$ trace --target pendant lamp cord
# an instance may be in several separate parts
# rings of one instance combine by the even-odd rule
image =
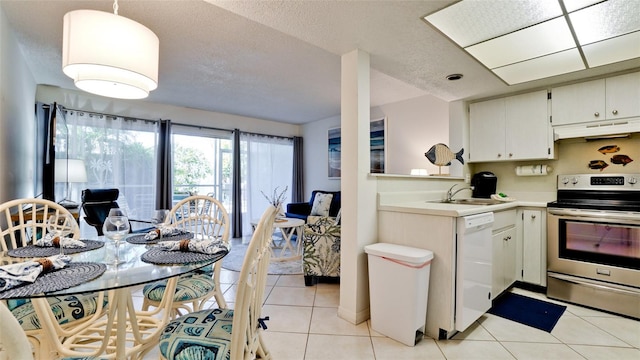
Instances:
[[[116,15],[118,15],[118,0],[114,0],[113,8],[115,16]]]

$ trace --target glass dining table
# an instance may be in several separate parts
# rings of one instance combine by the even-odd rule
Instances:
[[[107,244],[96,249],[72,254],[72,264],[77,263],[95,265],[99,268],[97,277],[65,289],[27,294],[21,293],[13,294],[8,291],[0,292],[0,299],[25,298],[31,299],[42,327],[46,332],[57,353],[66,356],[89,352],[103,357],[119,359],[140,358],[157,344],[160,333],[169,319],[173,300],[172,296],[166,296],[157,308],[147,311],[137,310],[133,304],[131,290],[140,285],[164,279],[168,280],[164,294],[174,294],[178,276],[212,264],[224,257],[228,252],[222,251],[213,255],[201,257],[196,262],[172,263],[165,261],[161,264],[148,262],[150,258],[143,260],[145,253],[158,250],[151,245],[140,245],[122,241],[119,250],[119,262],[115,265],[111,264],[113,245],[106,240]],[[58,324],[46,298],[52,296],[64,296],[91,293],[103,293],[107,292],[108,303],[105,309],[105,314],[93,321],[86,321],[73,328],[72,332],[65,332]],[[5,252],[0,251],[0,265],[29,261],[34,258],[9,256],[11,251]],[[101,236],[95,241],[105,241]]]

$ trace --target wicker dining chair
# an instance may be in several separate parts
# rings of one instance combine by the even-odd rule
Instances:
[[[270,248],[273,225],[277,211],[276,207],[270,206],[264,212],[249,244],[240,274],[234,310],[219,308],[199,311],[182,316],[168,323],[160,337],[159,349],[162,357],[169,360],[188,359],[216,359],[220,360],[231,359],[270,359],[271,356],[262,339],[261,330],[264,319],[260,318],[271,252]]]
[[[198,238],[220,239],[225,245],[229,246],[230,225],[228,213],[221,202],[211,196],[201,195],[194,195],[183,199],[174,206],[170,212],[171,226],[191,232]],[[221,261],[217,261],[212,267],[181,276],[179,279],[174,297],[173,316],[176,317],[185,312],[199,311],[204,303],[214,297],[219,308],[227,308],[220,284]],[[144,285],[143,292],[144,296],[143,305],[143,310],[147,310],[151,306],[158,306],[163,297],[166,284],[166,280]]]
[[[0,250],[5,251],[34,244],[40,238],[47,232],[46,221],[48,216],[63,213],[70,213],[67,209],[58,204],[48,200],[31,198],[13,200],[0,204]],[[97,294],[86,294],[71,296],[54,296],[46,298],[53,313],[63,329],[71,329],[79,324],[102,316],[106,300]],[[29,299],[11,299],[5,301],[7,307],[18,321],[25,332],[34,349],[36,358],[46,359],[50,357],[51,344],[43,332],[40,321]],[[79,226],[75,226],[73,233],[69,236],[75,239],[80,239]]]

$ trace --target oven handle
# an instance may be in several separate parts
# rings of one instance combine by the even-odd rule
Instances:
[[[629,214],[609,212],[595,212],[580,210],[553,209],[548,209],[548,213],[554,215],[580,217],[603,218],[609,220],[609,219],[618,220],[640,220],[640,216],[636,214]]]

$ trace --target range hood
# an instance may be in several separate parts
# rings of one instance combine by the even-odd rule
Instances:
[[[631,118],[623,120],[606,121],[595,123],[591,122],[587,123],[556,126],[553,127],[554,136],[554,140],[557,140],[571,138],[588,138],[607,137],[623,135],[627,135],[634,132],[640,132],[640,118]]]

